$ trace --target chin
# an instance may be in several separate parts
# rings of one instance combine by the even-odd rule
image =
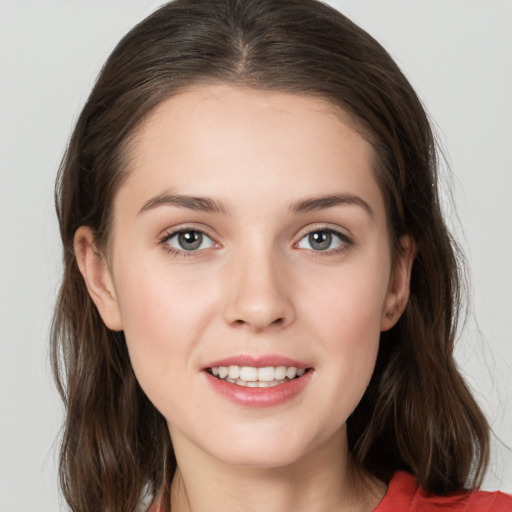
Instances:
[[[258,427],[250,432],[226,432],[227,436],[222,436],[214,446],[204,447],[213,456],[228,465],[242,467],[265,468],[279,468],[292,465],[298,462],[320,446],[322,436],[316,432],[312,434],[302,431],[295,426],[293,430],[281,428],[269,425],[264,427]]]
[[[288,449],[284,450],[282,448],[274,450],[270,449],[263,450],[259,449],[251,450],[229,450],[229,453],[223,453],[221,461],[225,464],[231,466],[266,469],[276,469],[292,465],[300,460],[305,454],[300,450],[292,450]]]

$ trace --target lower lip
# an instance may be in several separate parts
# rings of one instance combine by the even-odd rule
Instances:
[[[290,400],[301,392],[311,380],[313,372],[314,371],[310,370],[300,377],[276,386],[263,388],[256,388],[241,386],[224,381],[215,377],[206,371],[204,373],[208,381],[215,391],[229,400],[239,405],[251,407],[270,407],[280,405]]]

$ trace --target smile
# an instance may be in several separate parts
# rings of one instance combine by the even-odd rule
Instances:
[[[270,366],[260,367],[231,365],[229,366],[219,366],[208,368],[206,371],[218,379],[233,384],[244,387],[261,388],[265,388],[277,386],[299,378],[307,372],[307,369],[290,366]]]

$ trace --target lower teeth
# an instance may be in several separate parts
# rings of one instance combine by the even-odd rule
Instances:
[[[268,382],[262,381],[245,381],[238,379],[234,380],[227,377],[223,379],[219,379],[230,383],[245,387],[257,387],[261,388],[266,387],[273,387],[280,384],[290,381],[290,379],[286,378],[282,380],[276,381],[276,380]]]

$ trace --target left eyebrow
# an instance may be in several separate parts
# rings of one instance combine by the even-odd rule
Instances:
[[[368,213],[370,217],[374,218],[374,212],[368,203],[360,197],[356,195],[345,193],[333,194],[315,196],[301,200],[291,205],[290,210],[293,213],[310,212],[329,208],[341,205],[352,205],[359,206]]]
[[[206,212],[227,213],[227,206],[216,199],[207,197],[200,197],[178,194],[163,193],[145,202],[138,214],[140,214],[149,210],[162,206],[171,206],[193,210]]]

